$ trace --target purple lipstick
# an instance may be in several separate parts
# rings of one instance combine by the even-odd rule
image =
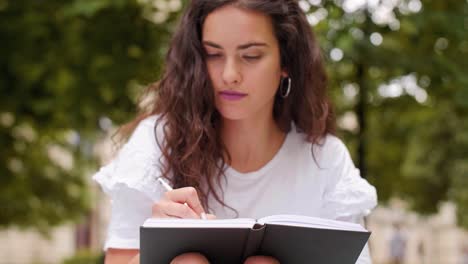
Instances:
[[[229,90],[226,90],[219,92],[219,94],[221,97],[222,98],[229,101],[235,101],[240,100],[245,97],[248,96],[246,95],[248,94],[235,91]]]

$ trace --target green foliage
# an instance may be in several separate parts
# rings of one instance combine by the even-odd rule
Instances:
[[[103,253],[98,253],[86,250],[82,250],[78,252],[73,256],[64,260],[62,264],[99,264],[104,263],[104,257]]]
[[[52,0],[48,1],[1,1],[0,6],[0,88],[1,95],[0,117],[0,228],[14,225],[35,227],[42,231],[68,220],[78,220],[90,206],[87,179],[95,166],[92,145],[102,133],[99,121],[107,118],[120,124],[129,119],[135,110],[135,102],[142,86],[156,79],[161,71],[161,62],[175,15],[169,16],[165,25],[157,25],[142,16],[148,8],[130,0],[120,0],[66,1]]]
[[[380,200],[384,202],[392,196],[399,196],[407,200],[414,209],[422,213],[430,213],[435,212],[440,201],[450,200],[457,203],[460,223],[468,228],[468,179],[468,128],[468,85],[467,81],[468,63],[468,42],[466,38],[468,34],[468,1],[422,1],[422,9],[417,12],[403,12],[400,8],[394,7],[395,18],[399,21],[399,27],[394,28],[389,24],[376,24],[372,18],[375,10],[362,8],[348,14],[338,7],[335,2],[325,1],[324,6],[330,11],[328,17],[315,27],[327,54],[334,48],[343,49],[343,60],[329,62],[332,91],[340,115],[348,111],[354,112],[360,97],[364,97],[366,109],[365,121],[367,125],[365,129],[352,131],[344,129],[341,133],[353,150],[357,143],[359,132],[363,133],[367,152],[366,158],[368,179],[377,187]],[[413,93],[403,85],[403,91],[394,96],[383,96],[381,90],[381,84],[390,84],[402,76],[411,76],[423,92],[418,95]],[[372,44],[370,40],[371,33],[379,33],[384,41],[378,46]],[[357,87],[355,96],[345,96],[346,84],[352,84]],[[401,6],[411,1],[401,1]]]

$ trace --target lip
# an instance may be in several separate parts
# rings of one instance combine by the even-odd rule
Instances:
[[[221,97],[222,98],[229,101],[233,101],[240,100],[247,96],[247,95],[248,94],[235,91],[229,90],[226,90],[219,92],[219,94]]]

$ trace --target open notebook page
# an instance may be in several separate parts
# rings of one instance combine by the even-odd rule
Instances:
[[[355,231],[368,232],[365,228],[358,224],[354,223],[339,221],[326,219],[313,217],[296,215],[274,215],[258,219],[258,224],[268,224],[285,225],[292,226],[307,227],[325,229],[346,230],[351,231]]]
[[[193,228],[252,228],[256,223],[255,219],[242,218],[232,219],[216,219],[212,220],[192,219],[181,219],[169,218],[161,219],[155,218],[151,218],[144,221],[143,227],[154,227]]]
[[[292,226],[307,227],[323,229],[330,229],[367,232],[368,231],[358,224],[352,223],[305,216],[295,215],[274,215],[258,219],[258,220],[246,218],[228,219],[216,219],[212,220],[192,219],[166,218],[162,219],[158,218],[151,218],[146,220],[143,225],[145,227],[149,227],[198,228],[252,228],[257,223],[262,225],[265,224],[270,224]]]

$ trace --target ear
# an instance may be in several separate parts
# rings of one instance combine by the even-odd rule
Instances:
[[[289,75],[287,71],[285,70],[287,69],[283,69],[281,72],[281,77],[285,78],[289,77]]]

